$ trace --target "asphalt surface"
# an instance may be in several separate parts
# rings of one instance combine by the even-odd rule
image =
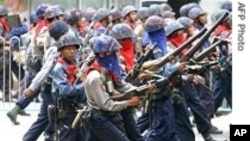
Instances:
[[[28,106],[30,107],[27,107],[26,111],[32,115],[30,116],[18,116],[18,120],[20,123],[20,125],[16,126],[11,123],[9,119],[10,118],[7,118],[6,114],[8,110],[9,109],[15,105],[12,103],[6,103],[4,104],[0,102],[0,119],[1,123],[0,130],[0,140],[17,141],[21,141],[24,134],[35,120],[36,120],[39,109],[40,104],[38,103],[33,103]],[[231,119],[231,114],[228,115],[214,118],[212,121],[213,124],[216,125],[219,129],[223,130],[223,134],[217,135],[211,135],[215,138],[220,139],[228,139],[229,141],[229,127]],[[201,136],[197,131],[196,127],[194,127],[194,129],[196,137],[196,141],[203,141],[203,140]],[[39,141],[43,141],[43,136],[42,134],[38,140]]]

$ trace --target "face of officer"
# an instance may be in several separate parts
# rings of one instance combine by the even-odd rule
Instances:
[[[188,26],[186,30],[187,34],[191,36],[194,35],[196,29],[193,24],[192,24]]]
[[[132,22],[136,22],[138,18],[138,15],[136,11],[132,11],[134,12],[130,12],[129,15],[128,15],[131,21]]]
[[[203,25],[206,25],[208,21],[207,18],[207,14],[203,14],[199,16],[198,19],[199,23]]]
[[[78,22],[78,26],[81,28],[86,27],[88,24],[87,19],[84,17],[82,17]]]
[[[75,60],[76,54],[77,49],[76,46],[72,45],[68,46],[63,47],[61,51],[63,58],[71,62],[73,62]]]

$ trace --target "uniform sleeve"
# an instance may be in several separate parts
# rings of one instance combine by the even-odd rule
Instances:
[[[165,67],[164,68],[163,74],[165,77],[169,77],[178,70],[177,64],[167,63]]]
[[[55,88],[53,88],[60,96],[65,97],[71,96],[75,96],[79,94],[83,94],[84,92],[84,85],[82,83],[73,85],[71,85],[68,81],[66,77],[66,70],[64,70],[63,66],[59,64],[56,64],[56,65],[52,72],[53,84],[51,85]]]
[[[55,58],[57,57],[58,53],[57,49],[56,47],[52,47],[48,49],[45,54],[44,59],[44,63],[41,69],[37,74],[33,80],[32,81],[29,87],[32,91],[34,91],[38,89],[39,89],[39,88],[41,84],[48,75],[52,69],[54,65]]]
[[[86,84],[86,92],[88,100],[89,101],[91,105],[96,105],[100,110],[109,111],[120,111],[128,107],[127,102],[128,101],[113,101],[110,97],[108,93],[107,94],[103,88],[103,86],[104,86],[102,81],[100,78],[100,73],[96,71],[91,71],[87,77]]]
[[[13,27],[10,32],[10,37],[15,36],[22,36],[20,35],[24,34],[28,32],[28,28],[25,24],[21,24],[21,26],[19,27]]]

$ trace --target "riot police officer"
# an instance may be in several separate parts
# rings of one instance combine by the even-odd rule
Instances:
[[[102,36],[92,37],[91,41],[96,58],[95,62],[90,66],[86,79],[85,83],[85,87],[87,98],[87,102],[89,106],[93,108],[92,117],[88,129],[90,133],[91,138],[100,141],[123,141],[134,140],[139,140],[134,137],[128,137],[133,134],[127,133],[127,135],[124,126],[128,126],[126,130],[133,130],[131,125],[125,125],[126,121],[123,122],[120,114],[120,111],[127,109],[129,107],[135,106],[139,104],[141,100],[137,97],[134,97],[128,100],[116,101],[112,100],[110,97],[122,91],[121,88],[127,84],[121,86],[122,81],[121,70],[118,59],[117,52],[120,48],[119,43],[115,39],[110,36],[104,35],[100,35]],[[129,118],[124,118],[125,121]],[[134,87],[128,87],[130,89]]]
[[[78,68],[76,62],[77,56],[77,50],[79,47],[79,40],[74,35],[67,33],[61,37],[58,41],[58,50],[61,54],[56,63],[52,71],[52,94],[57,105],[58,111],[57,109],[58,120],[59,140],[62,141],[71,141],[84,140],[85,136],[84,135],[84,130],[81,130],[81,127],[77,127],[74,129],[71,128],[71,125],[77,113],[76,110],[83,104],[85,100],[85,96],[84,91],[85,86],[83,82],[76,83],[76,73]]]

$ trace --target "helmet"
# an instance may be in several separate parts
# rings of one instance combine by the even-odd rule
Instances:
[[[117,39],[131,38],[135,36],[134,35],[133,31],[130,26],[124,23],[120,23],[122,24],[117,24],[113,26],[112,31],[112,37],[116,38]]]
[[[82,14],[80,10],[76,9],[72,9],[68,11],[67,10],[66,17],[66,21],[70,24],[72,24],[80,20],[82,16]]]
[[[221,9],[219,10],[212,15],[212,20],[213,22],[217,21],[220,17],[226,13],[230,13],[228,10],[224,9]],[[227,18],[225,19],[226,21],[229,17],[229,19],[233,17],[231,16],[233,15],[229,14]]]
[[[187,28],[187,27],[193,24],[193,20],[187,17],[181,17],[177,19],[177,23],[178,22],[183,26],[185,27],[183,28]]]
[[[162,13],[162,17],[165,19],[166,18],[171,18],[175,16],[176,14],[174,12],[170,11],[165,11]]]
[[[90,43],[93,49],[94,53],[101,53],[111,51],[118,51],[121,47],[121,46],[116,39],[115,40],[112,36],[104,35],[100,35],[102,36],[97,36],[93,37],[90,39]]]
[[[188,12],[194,7],[201,7],[196,3],[188,3],[190,4],[186,4],[182,6],[181,7],[179,11],[180,15],[183,16],[188,16]]]
[[[127,16],[129,13],[133,12],[137,12],[137,10],[134,6],[128,5],[129,6],[125,6],[122,10],[123,17]]]
[[[53,18],[57,16],[57,12],[56,9],[51,6],[50,6],[45,10],[44,17],[48,19],[49,19]]]
[[[198,7],[193,7],[193,8],[189,10],[188,15],[188,17],[194,20],[195,19],[204,14],[206,14],[206,12],[200,8]]]
[[[35,12],[38,17],[39,18],[43,18],[45,16],[45,12],[48,7],[48,5],[46,4],[40,4],[42,5],[38,5],[35,11],[37,12]]]
[[[33,11],[30,16],[30,23],[32,24],[37,23],[39,19],[35,13]]]
[[[155,16],[150,16],[146,21],[144,27],[145,31],[150,32],[156,31],[165,27],[165,23],[163,19],[164,18],[162,18],[158,16],[154,15]]]
[[[94,13],[93,20],[99,21],[102,20],[107,17],[111,14],[109,10],[105,8],[100,8],[100,10],[99,8],[95,14]]]
[[[160,5],[162,7],[163,11],[173,11],[172,7],[168,4],[166,3],[164,3]]]
[[[96,12],[97,11],[93,8],[88,8],[83,12],[86,14],[84,14],[86,18],[88,21],[89,22],[93,21],[92,20],[92,18]]]
[[[60,21],[55,21],[51,23],[49,27],[49,33],[52,38],[58,38],[63,35],[67,32],[68,32],[69,28],[69,26],[66,22]]]
[[[113,21],[123,18],[122,13],[119,9],[112,9],[110,12],[112,16]]]
[[[138,15],[139,19],[144,19],[148,17],[149,17],[149,8],[147,7],[143,7],[138,10]]]
[[[64,15],[64,9],[59,5],[56,5],[52,6],[53,8],[56,12],[56,16]]]
[[[9,12],[7,8],[2,6],[0,6],[0,16],[3,16],[8,15]]]
[[[220,8],[223,9],[225,9],[231,12],[232,10],[232,2],[228,0],[227,1],[223,1],[221,4]]]
[[[184,29],[184,25],[183,27],[179,22],[175,21],[173,21],[169,23],[165,28],[166,36],[170,36],[172,34],[176,31],[179,30]]]
[[[161,6],[157,4],[152,4],[154,5],[150,5],[149,10],[149,14],[150,16],[155,15],[161,15],[163,11],[162,7]]]
[[[59,39],[57,43],[58,43],[58,50],[60,50],[64,47],[68,46],[75,45],[77,49],[79,48],[80,44],[79,40],[75,35],[68,33],[66,34],[65,34],[59,38]]]

